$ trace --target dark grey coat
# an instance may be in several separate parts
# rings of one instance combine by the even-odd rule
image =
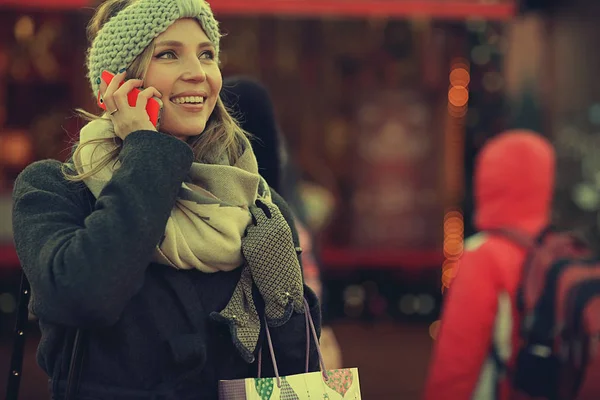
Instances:
[[[121,166],[96,200],[84,184],[68,182],[62,175],[59,161],[48,160],[36,162],[22,172],[15,183],[13,221],[15,243],[20,260],[32,287],[31,311],[39,318],[42,336],[38,351],[38,363],[50,378],[53,398],[62,399],[69,365],[73,338],[78,327],[85,333],[83,364],[81,374],[80,399],[216,399],[218,380],[256,377],[256,364],[246,364],[235,349],[229,330],[209,318],[210,312],[223,310],[239,279],[241,270],[208,274],[197,271],[183,271],[151,262],[151,256],[162,235],[178,191],[193,161],[192,151],[185,143],[170,136],[150,131],[137,131],[126,137],[120,156]],[[306,338],[304,316],[295,314],[284,326],[271,329],[280,374],[285,375],[304,372]],[[320,310],[315,294],[305,286],[305,292],[316,327],[320,328]],[[274,193],[274,200],[295,232],[288,208],[278,195]],[[319,370],[315,344],[311,342],[310,371]],[[269,355],[263,352],[264,376],[273,376]],[[254,291],[260,311],[264,308],[259,295]]]

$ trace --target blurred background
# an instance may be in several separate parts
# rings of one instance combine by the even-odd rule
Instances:
[[[600,3],[594,0],[209,0],[226,36],[222,42],[223,77],[244,75],[264,84],[273,99],[276,115],[290,153],[290,162],[296,166],[306,225],[314,236],[313,244],[324,292],[325,322],[334,332],[345,367],[358,366],[364,399],[419,399],[426,371],[442,299],[441,282],[449,278],[444,271],[461,256],[464,237],[475,233],[471,221],[473,160],[484,141],[510,127],[532,128],[551,138],[557,148],[560,169],[555,200],[555,219],[558,226],[579,230],[598,244],[598,210],[600,206],[600,138],[596,133],[600,125],[600,54],[591,45],[600,32]],[[11,239],[11,195],[13,180],[26,165],[40,158],[65,160],[83,122],[72,111],[78,107],[97,112],[85,75],[86,25],[98,0],[0,0],[0,393],[4,390],[12,341],[20,268]],[[39,334],[32,322],[22,383],[22,399],[47,399],[46,379],[33,360]]]

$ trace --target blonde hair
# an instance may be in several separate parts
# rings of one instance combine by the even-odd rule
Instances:
[[[219,96],[214,109],[203,132],[197,136],[188,139],[188,143],[193,150],[196,161],[213,162],[220,159],[226,155],[232,165],[240,156],[247,138],[249,134],[243,130],[232,116]],[[72,156],[73,160],[78,159],[83,146],[90,145],[99,145],[105,143],[113,143],[118,146],[103,158],[89,171],[80,173],[69,164],[64,164],[62,171],[68,181],[81,181],[96,174],[111,162],[115,162],[122,148],[122,140],[115,135],[114,138],[92,140],[80,146],[75,142],[76,149]],[[137,0],[107,0],[98,7],[87,28],[87,34],[89,42],[93,42],[103,25],[122,10]],[[126,79],[144,79],[152,58],[154,50],[154,42],[152,42],[134,60],[127,69]],[[108,119],[108,114],[96,115],[82,109],[77,109],[76,112],[84,119],[90,121],[98,119]]]

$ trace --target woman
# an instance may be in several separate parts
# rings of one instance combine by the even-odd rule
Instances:
[[[79,398],[110,399],[217,399],[217,381],[257,376],[256,357],[261,347],[265,326],[269,325],[280,374],[304,373],[306,352],[305,299],[318,328],[321,314],[315,294],[303,285],[297,235],[289,210],[281,198],[260,177],[252,150],[244,133],[227,112],[219,97],[222,81],[218,63],[220,34],[209,5],[202,0],[108,0],[99,7],[89,26],[91,44],[87,64],[93,95],[101,98],[108,112],[92,120],[83,128],[71,161],[63,165],[53,160],[38,161],[25,169],[15,183],[13,221],[17,252],[32,288],[31,310],[39,318],[42,334],[37,361],[50,378],[53,399],[64,398],[68,377],[78,376]],[[161,98],[163,107],[158,131],[144,110],[150,97]],[[128,105],[127,95],[133,88],[143,88],[135,106]],[[309,350],[311,372],[318,369],[315,343]],[[117,74],[108,86],[99,77],[106,70]],[[268,357],[264,357],[263,375],[274,373]]]

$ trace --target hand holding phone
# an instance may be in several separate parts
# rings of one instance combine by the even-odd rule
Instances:
[[[153,126],[158,130],[160,122],[160,116],[162,108],[162,101],[157,97],[153,97],[148,99],[146,107],[146,111]],[[138,97],[142,91],[138,88],[133,88],[128,94],[128,102],[131,107],[135,107],[137,103]],[[113,79],[115,75],[107,71],[103,71],[101,77],[108,87]],[[107,107],[100,92],[99,91],[97,101],[99,107],[108,112]],[[126,82],[124,81],[119,84],[119,88]]]

